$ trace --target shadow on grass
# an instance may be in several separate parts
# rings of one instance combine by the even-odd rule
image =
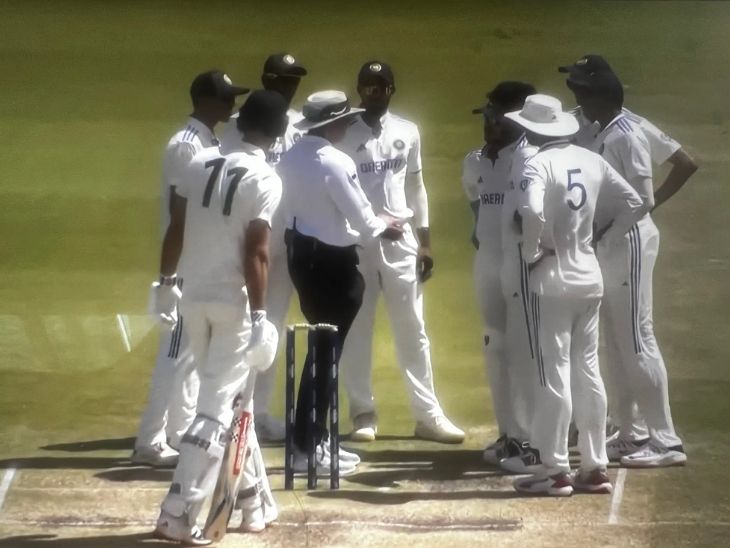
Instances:
[[[124,467],[104,471],[94,474],[95,477],[108,481],[125,483],[139,481],[148,481],[171,482],[173,476],[174,468]]]
[[[134,448],[135,438],[130,436],[129,438],[118,438],[95,440],[83,441],[48,445],[39,447],[44,450],[55,451],[81,452],[103,450],[131,450]]]
[[[522,495],[512,490],[507,491],[467,490],[424,492],[413,491],[393,492],[350,490],[341,489],[334,491],[318,491],[310,492],[307,496],[319,499],[340,500],[347,500],[376,505],[398,505],[416,501],[454,501],[476,499],[505,500],[509,499],[522,498]]]
[[[0,469],[6,468],[25,469],[69,469],[73,470],[82,469],[102,469],[126,466],[130,466],[130,459],[106,457],[30,457],[26,458],[20,458],[0,460]]]
[[[60,538],[51,534],[26,535],[10,537],[0,540],[0,548],[31,548],[53,546],[59,548],[124,548],[136,546],[153,547],[165,547],[174,546],[174,544],[154,539],[150,533],[140,533],[125,535],[111,535],[71,538]]]

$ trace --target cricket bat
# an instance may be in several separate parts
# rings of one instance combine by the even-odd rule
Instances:
[[[240,483],[247,450],[248,429],[252,421],[252,414],[244,410],[243,399],[240,394],[234,407],[234,416],[221,466],[212,498],[209,514],[203,531],[206,538],[215,542],[220,541],[225,535],[227,531],[227,526],[233,511]]]

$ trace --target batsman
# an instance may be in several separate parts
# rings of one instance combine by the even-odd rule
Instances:
[[[186,315],[186,327],[200,377],[200,389],[195,420],[182,438],[179,461],[168,493],[163,501],[155,532],[155,537],[194,545],[210,544],[196,523],[205,499],[213,493],[229,439],[234,411],[239,427],[233,433],[239,464],[232,470],[238,475],[243,467],[243,488],[259,481],[261,489],[244,489],[251,499],[244,501],[244,524],[249,531],[263,528],[250,523],[247,516],[263,506],[261,499],[273,506],[262,460],[253,429],[247,426],[252,408],[252,384],[256,372],[269,366],[273,359],[278,340],[276,329],[267,319],[264,306],[268,272],[271,218],[281,198],[281,180],[266,162],[265,152],[287,127],[287,102],[276,92],[259,90],[251,94],[240,110],[238,125],[243,134],[240,152],[222,155],[217,148],[205,149],[193,158],[183,182],[175,190],[171,222],[164,240],[161,259],[161,275],[172,278],[178,268],[187,281],[180,306]],[[232,478],[228,483],[235,488],[224,490],[224,504],[215,504],[222,516],[215,539],[224,534],[239,482]],[[170,295],[160,293],[158,305],[162,307]],[[261,522],[266,512],[259,512]]]

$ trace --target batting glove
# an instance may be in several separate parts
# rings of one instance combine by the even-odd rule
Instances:
[[[251,334],[248,345],[244,351],[244,359],[247,364],[258,371],[264,371],[272,365],[276,354],[278,343],[278,334],[274,324],[269,321],[266,316],[266,311],[258,310],[251,313],[252,321]]]
[[[161,278],[160,282],[153,282],[151,285],[148,303],[148,313],[164,324],[169,325],[176,325],[178,317],[177,306],[182,293],[177,286],[175,278]]]

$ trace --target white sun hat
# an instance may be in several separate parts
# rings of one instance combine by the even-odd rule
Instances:
[[[554,97],[542,94],[527,96],[523,108],[519,111],[507,113],[504,116],[515,122],[530,132],[540,135],[554,137],[562,137],[575,134],[579,129],[579,124],[576,118],[571,114],[563,112],[561,101]]]
[[[351,107],[348,98],[344,92],[335,90],[327,90],[314,93],[307,98],[302,111],[303,119],[293,125],[294,127],[304,131],[323,126],[338,119],[353,115],[364,111],[364,109]]]

